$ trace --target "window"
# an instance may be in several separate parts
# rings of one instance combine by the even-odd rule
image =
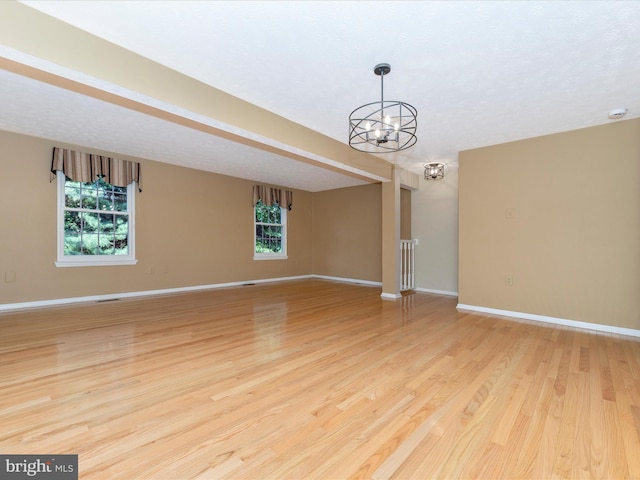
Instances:
[[[286,238],[286,210],[276,204],[271,206],[264,205],[262,201],[258,201],[254,207],[255,239],[254,259],[287,259]]]
[[[57,175],[58,195],[58,252],[56,266],[132,265],[136,263],[134,244],[134,205],[135,193],[134,182],[127,187],[114,186],[99,178],[92,182],[80,182],[71,180],[59,171]]]

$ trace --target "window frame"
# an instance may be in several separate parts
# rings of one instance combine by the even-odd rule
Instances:
[[[253,251],[254,253],[253,260],[283,260],[288,258],[287,251],[287,238],[288,232],[287,209],[276,204],[280,209],[280,217],[281,223],[277,224],[273,224],[257,221],[256,210],[258,203],[252,208],[253,220]],[[282,229],[282,236],[281,238],[282,252],[271,252],[267,253],[263,252],[256,252],[256,231],[258,225],[265,225],[280,226]]]
[[[57,181],[57,259],[55,263],[56,267],[110,266],[129,265],[135,265],[137,261],[135,253],[135,182],[130,183],[127,187],[127,194],[128,236],[127,245],[130,252],[126,255],[64,255],[64,243],[65,233],[64,229],[65,207],[65,193],[66,177],[63,171],[56,171]]]

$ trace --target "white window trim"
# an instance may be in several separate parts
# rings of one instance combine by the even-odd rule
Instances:
[[[287,250],[288,225],[287,220],[287,209],[281,207],[281,223],[284,233],[282,241],[282,248],[283,252],[279,253],[259,253],[255,252],[256,232],[256,221],[255,206],[252,211],[253,219],[253,247],[254,253],[253,260],[283,260],[288,259]]]
[[[65,195],[65,174],[59,170],[56,175],[57,177],[57,260],[55,263],[56,267],[71,267],[104,266],[135,265],[137,262],[135,255],[135,183],[132,183],[127,186],[127,212],[129,216],[128,229],[129,227],[129,237],[128,241],[129,251],[129,255],[82,255],[64,256],[64,217]]]

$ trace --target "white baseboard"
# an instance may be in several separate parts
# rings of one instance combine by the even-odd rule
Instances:
[[[0,312],[33,308],[39,308],[79,303],[103,301],[114,300],[118,299],[190,292],[246,285],[251,284],[266,283],[313,278],[313,275],[304,275],[300,276],[284,277],[234,282],[173,288],[145,291],[128,292],[100,295],[66,298],[27,302],[7,304],[0,304]]]
[[[402,296],[401,294],[386,293],[384,292],[380,295],[382,299],[387,300],[396,300],[403,297]]]
[[[378,282],[348,278],[319,275],[302,275],[300,276],[282,277],[274,278],[223,283],[153,290],[132,292],[125,292],[110,294],[55,299],[6,304],[0,304],[0,312],[36,308],[40,308],[90,302],[106,301],[120,299],[190,292],[231,287],[262,283],[267,283],[314,278],[324,279],[334,281],[338,281],[362,285],[381,286],[382,282]]]
[[[559,325],[592,330],[609,333],[636,337],[640,337],[640,330],[614,326],[592,323],[546,316],[491,308],[462,304],[458,304],[456,308],[459,310],[467,310],[475,312],[499,315]]]
[[[441,295],[453,296],[457,297],[458,296],[458,292],[440,290],[421,288],[415,287],[414,291],[426,293],[436,294]]]
[[[373,286],[380,287],[382,286],[382,282],[370,281],[339,277],[326,276],[322,275],[313,275],[314,278],[326,279],[327,280],[344,282],[356,284]],[[403,297],[400,293],[396,294],[392,293],[388,293],[382,292],[380,297],[385,300],[396,300]]]
[[[321,279],[357,284],[375,286],[382,286],[381,282],[372,281],[355,279],[341,277],[337,277],[321,275],[310,275],[310,277]]]

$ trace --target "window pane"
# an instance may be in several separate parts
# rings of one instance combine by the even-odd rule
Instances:
[[[128,216],[120,215],[115,215],[115,229],[114,254],[119,255],[126,255],[129,253],[128,244]]]
[[[281,208],[275,205],[272,209],[272,219],[271,223],[281,224]]]
[[[83,255],[99,255],[98,234],[96,233],[89,234],[82,234],[82,246],[81,251]]]
[[[265,228],[266,232],[265,233],[268,237],[273,238],[277,238],[281,237],[281,227],[277,226],[270,226]]]
[[[281,240],[277,238],[271,238],[270,243],[270,250],[275,253],[280,253],[282,250],[281,244]]]
[[[114,200],[114,210],[123,212],[127,211],[127,199],[126,192],[123,194],[119,193],[115,193],[113,196]]]
[[[115,227],[114,226],[115,222],[113,214],[99,214],[99,229],[100,233],[112,233]]]
[[[255,244],[255,252],[259,253],[263,253],[264,252],[266,247],[264,246],[263,235],[263,226],[261,225],[256,225]]]
[[[65,206],[69,208],[80,208],[80,190],[74,186],[70,185],[65,185]]]
[[[114,255],[128,255],[128,236],[126,235],[116,233],[114,241]]]
[[[105,255],[111,255],[115,254],[115,239],[113,235],[105,234],[101,234],[99,238],[99,244],[100,254]]]
[[[96,189],[83,188],[81,191],[82,195],[82,200],[81,207],[87,209],[97,209],[96,196]]]
[[[98,209],[102,211],[107,210],[113,210],[113,194],[110,190],[98,189]]]
[[[81,237],[79,233],[65,233],[64,244],[64,255],[82,255],[81,246]]]
[[[114,229],[116,234],[128,236],[128,215],[114,215]]]
[[[259,222],[268,222],[268,214],[269,212],[267,207],[265,206],[260,202],[256,205],[255,211],[256,213],[256,221]]]
[[[82,229],[83,233],[93,233],[99,231],[99,223],[98,214],[94,213],[85,212],[81,213],[82,219]]]
[[[81,221],[81,217],[79,212],[69,211],[65,211],[64,220],[64,225],[65,237],[67,233],[80,233],[82,229]]]

